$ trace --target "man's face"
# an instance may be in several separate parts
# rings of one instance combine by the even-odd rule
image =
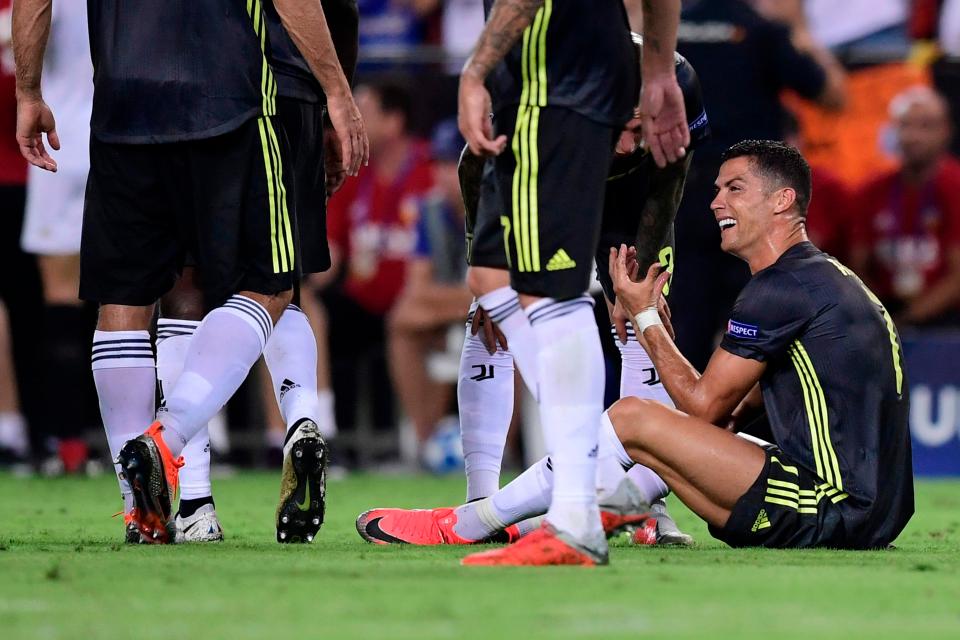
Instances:
[[[715,183],[716,195],[710,207],[720,227],[722,250],[747,260],[751,249],[762,243],[768,229],[773,220],[776,203],[776,193],[767,193],[768,186],[762,177],[753,172],[750,157],[739,157],[727,161],[721,166],[718,177]]]
[[[932,99],[918,99],[912,102],[895,118],[895,128],[899,145],[904,163],[909,166],[924,166],[934,163],[946,150],[950,136],[950,128],[948,116],[941,102]]]

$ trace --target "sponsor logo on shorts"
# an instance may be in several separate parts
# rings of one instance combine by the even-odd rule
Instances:
[[[757,326],[739,322],[734,320],[728,320],[727,333],[734,337],[751,340],[755,340],[759,338],[759,329]]]

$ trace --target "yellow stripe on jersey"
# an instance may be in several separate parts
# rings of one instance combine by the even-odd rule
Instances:
[[[829,469],[826,463],[825,448],[823,441],[818,399],[809,372],[800,358],[794,344],[789,349],[790,356],[796,370],[803,394],[804,402],[810,434],[811,446],[814,456],[817,476],[829,480],[827,476]]]
[[[902,395],[903,379],[903,373],[901,361],[902,356],[899,343],[897,337],[896,329],[891,317],[885,307],[879,299],[862,281],[855,273],[834,258],[828,258],[828,261],[832,264],[845,276],[854,278],[863,290],[869,299],[880,308],[888,333],[892,354],[895,373],[896,387],[898,395]]]
[[[266,55],[266,46],[267,30],[261,0],[247,0],[247,12],[252,21],[255,33],[259,39],[262,57],[261,83],[262,103],[262,111],[264,116],[276,115],[276,104],[277,84],[271,68],[268,63]]]

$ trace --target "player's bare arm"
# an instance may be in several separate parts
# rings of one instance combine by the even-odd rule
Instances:
[[[644,41],[642,49],[641,68],[642,85],[639,111],[644,143],[650,150],[658,166],[663,167],[669,162],[675,162],[685,155],[690,139],[682,92],[676,78],[674,55],[676,47],[680,10],[680,0],[643,0],[643,31]]]
[[[361,164],[367,164],[369,156],[369,144],[360,113],[353,99],[351,89],[339,61],[321,4],[318,0],[275,0],[275,6],[285,28],[320,84],[327,98],[328,115],[340,141],[343,163],[349,175],[357,175]]]
[[[22,155],[32,164],[40,168],[55,172],[58,164],[49,154],[44,144],[43,135],[47,135],[47,141],[53,149],[58,150],[60,146],[53,113],[43,99],[41,91],[41,80],[43,60],[50,30],[52,11],[52,0],[19,0],[13,4],[12,37],[16,68],[17,123],[16,138]]]
[[[497,0],[492,7],[488,20],[481,34],[474,52],[467,61],[461,74],[458,101],[458,123],[472,153],[479,156],[499,155],[506,146],[507,138],[504,134],[493,139],[490,118],[491,98],[483,83],[491,71],[504,57],[517,41],[544,3],[544,0]]]
[[[662,324],[657,307],[669,274],[661,272],[658,262],[651,265],[642,281],[634,282],[638,266],[628,264],[628,248],[623,244],[619,250],[611,248],[609,268],[617,297],[626,312],[633,318],[637,336],[654,363],[666,389],[678,409],[713,424],[726,424],[735,409],[759,380],[766,367],[766,363],[739,357],[719,349],[714,354],[702,376],[682,355]]]

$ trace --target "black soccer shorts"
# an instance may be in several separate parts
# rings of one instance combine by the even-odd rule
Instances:
[[[615,301],[612,280],[609,270],[609,253],[611,247],[617,248],[622,244],[634,246],[642,234],[651,232],[641,227],[641,214],[649,196],[652,170],[647,163],[634,161],[631,170],[622,173],[615,167],[611,172],[611,176],[607,179],[600,237],[596,250],[597,278],[607,299],[612,305]],[[675,234],[671,223],[663,237],[655,239],[659,251],[655,259],[672,275],[675,262]],[[664,289],[665,295],[669,293],[669,282]]]
[[[247,121],[237,129],[214,138],[162,144],[112,144],[91,137],[89,172],[82,232],[80,298],[101,303],[143,306],[153,303],[171,288],[187,252],[193,256],[199,269],[207,305],[216,307],[232,294],[244,290],[269,295],[292,289],[296,267],[294,207],[288,204],[289,152],[285,136],[272,117],[260,117]]]
[[[510,137],[507,149],[493,160],[492,169],[495,188],[485,178],[473,238],[473,266],[497,266],[477,262],[493,252],[494,217],[499,216],[501,241],[513,288],[524,294],[561,299],[578,296],[588,289],[600,228],[605,185],[618,132],[566,108],[519,105],[501,110],[495,118],[496,134],[507,133]]]
[[[766,460],[762,471],[753,485],[736,503],[726,524],[723,528],[709,527],[711,535],[733,547],[745,547],[758,546],[776,548],[832,547],[839,548],[857,547],[856,543],[848,539],[841,512],[837,503],[849,497],[789,460],[778,447],[771,445],[765,448]]]
[[[280,96],[277,100],[277,117],[290,144],[291,169],[297,225],[295,241],[297,248],[298,264],[303,274],[325,272],[331,265],[326,223],[327,204],[325,178],[323,137],[324,107],[321,103],[310,103]]]

